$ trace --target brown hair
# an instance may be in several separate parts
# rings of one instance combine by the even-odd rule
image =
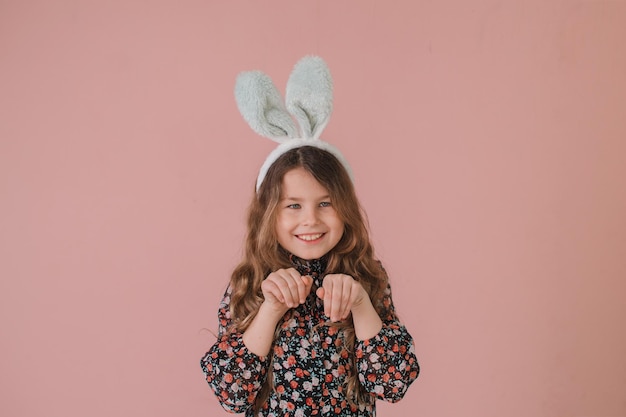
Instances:
[[[289,151],[280,156],[269,169],[258,191],[253,197],[248,210],[247,231],[242,260],[232,273],[231,280],[232,293],[230,306],[233,331],[244,332],[255,316],[263,300],[261,284],[267,275],[278,269],[291,267],[290,261],[278,244],[275,229],[278,204],[281,198],[282,182],[286,173],[296,168],[303,168],[313,176],[329,193],[332,204],[344,225],[344,233],[337,245],[327,254],[328,264],[325,273],[341,273],[349,275],[361,283],[381,317],[385,317],[389,312],[385,311],[381,301],[387,284],[387,275],[376,258],[369,236],[366,216],[359,203],[352,181],[343,165],[330,152],[311,146],[303,146]],[[350,353],[353,360],[352,373],[347,379],[348,398],[356,402],[367,401],[361,392],[355,368],[354,346],[355,338],[352,319],[338,325],[344,331],[344,346]],[[270,393],[272,365],[265,386],[257,397],[256,407],[257,411]]]

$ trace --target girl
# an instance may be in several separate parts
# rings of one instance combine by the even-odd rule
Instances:
[[[348,165],[337,149],[317,138],[314,127],[297,139],[289,139],[270,155],[257,180],[257,190],[249,206],[248,227],[243,259],[234,271],[219,309],[218,340],[200,361],[207,381],[226,410],[251,416],[375,416],[375,398],[394,402],[400,400],[419,372],[411,337],[398,320],[392,302],[388,279],[384,269],[374,255],[365,220],[354,190]],[[329,79],[325,65],[319,58],[308,58],[298,63],[288,86],[288,102],[293,100],[292,78],[300,76],[311,84],[311,74]],[[315,120],[316,109],[307,108],[308,120]],[[238,95],[240,111],[246,105]],[[266,97],[258,103],[269,103]]]

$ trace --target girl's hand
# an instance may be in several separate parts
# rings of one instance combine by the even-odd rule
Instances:
[[[337,322],[346,319],[353,308],[360,306],[364,300],[369,301],[369,296],[360,283],[348,275],[342,274],[329,274],[324,277],[322,287],[318,288],[316,293],[319,298],[323,299],[324,305],[324,314],[329,317],[332,322]]]
[[[311,289],[313,279],[308,276],[302,276],[293,268],[281,269],[271,273],[261,284],[261,289],[267,305],[281,317],[290,309],[304,303]]]

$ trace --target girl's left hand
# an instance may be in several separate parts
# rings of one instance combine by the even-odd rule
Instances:
[[[322,287],[317,289],[316,294],[319,298],[323,299],[324,305],[324,314],[329,317],[332,322],[337,322],[346,319],[350,313],[353,307],[360,305],[364,299],[369,299],[369,296],[360,283],[348,275],[342,274],[329,274],[324,277]]]

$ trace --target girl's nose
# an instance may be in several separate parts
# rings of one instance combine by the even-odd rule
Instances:
[[[302,211],[302,216],[301,221],[303,225],[313,225],[317,224],[318,220],[318,214],[316,209],[314,208],[308,208],[303,210]]]

